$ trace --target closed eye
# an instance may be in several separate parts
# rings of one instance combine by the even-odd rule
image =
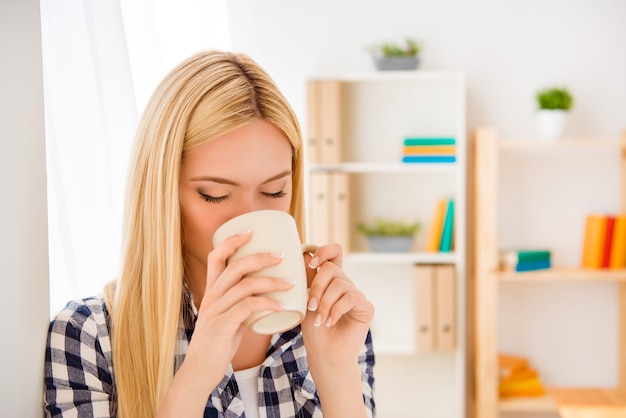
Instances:
[[[216,196],[218,197],[213,196],[200,192],[198,192],[201,198],[207,202],[212,203],[220,203],[226,200],[229,196],[230,195]]]
[[[283,190],[279,190],[281,191],[274,193],[270,193],[262,192],[262,194],[270,198],[275,199],[281,198],[285,196],[286,194]]]

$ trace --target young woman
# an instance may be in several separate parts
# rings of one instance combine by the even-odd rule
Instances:
[[[296,220],[304,238],[302,138],[295,115],[271,78],[248,56],[211,50],[191,57],[166,76],[148,103],[137,133],[127,201],[123,268],[119,279],[107,287],[102,295],[72,302],[51,322],[46,353],[45,384],[45,409],[47,416],[144,418],[153,417],[303,417],[374,417],[373,378],[374,357],[369,328],[375,309],[342,271],[342,255],[339,245],[323,245],[312,255],[305,256],[310,290],[307,315],[301,326],[274,336],[253,334],[243,323],[251,311],[283,309],[275,301],[260,294],[288,289],[290,284],[275,278],[245,278],[247,274],[281,262],[280,254],[257,254],[226,264],[228,258],[250,239],[250,231],[241,231],[213,249],[212,236],[217,227],[232,217],[254,210],[273,209],[289,212]]]

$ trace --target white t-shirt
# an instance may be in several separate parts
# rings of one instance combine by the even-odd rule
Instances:
[[[258,395],[258,380],[261,366],[259,365],[254,367],[234,372],[234,375],[240,392],[244,406],[245,414],[247,418],[259,418]]]

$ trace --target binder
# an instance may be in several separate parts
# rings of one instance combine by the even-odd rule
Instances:
[[[416,293],[416,320],[417,330],[416,345],[417,351],[423,352],[435,350],[434,319],[435,314],[434,309],[434,283],[435,279],[434,272],[434,267],[429,265],[414,265],[414,277]]]
[[[318,145],[320,148],[320,162],[326,164],[332,164],[340,162],[341,154],[340,150],[341,142],[341,107],[340,103],[341,95],[341,84],[337,81],[320,81],[320,99],[318,102],[321,107],[319,109],[321,117],[320,136],[321,141]]]
[[[331,230],[329,235],[330,241],[339,243],[342,246],[344,254],[349,252],[350,248],[350,230],[351,224],[349,218],[349,193],[348,174],[344,173],[329,173],[331,199],[329,199],[329,211],[332,215],[330,221]]]
[[[310,177],[310,190],[311,194],[310,199],[311,209],[310,213],[311,219],[310,242],[315,244],[322,245],[330,242],[329,231],[330,210],[329,203],[329,174],[324,172],[313,172]]]
[[[307,84],[307,135],[306,147],[307,159],[310,163],[317,163],[321,162],[321,116],[321,84],[317,81],[309,81]]]
[[[435,335],[437,350],[442,351],[454,350],[456,337],[456,323],[455,308],[456,290],[455,267],[452,265],[439,265],[434,267],[435,271],[436,328]]]

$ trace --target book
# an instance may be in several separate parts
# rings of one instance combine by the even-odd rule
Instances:
[[[626,214],[617,214],[615,218],[613,229],[610,258],[609,263],[609,268],[615,269],[626,268]]]
[[[412,146],[435,145],[456,145],[456,140],[452,137],[408,137],[404,139],[404,146]]]
[[[585,219],[585,223],[583,245],[581,260],[581,266],[585,268],[600,268],[602,264],[603,251],[605,240],[607,217],[600,214],[588,214]]]
[[[545,394],[545,390],[537,371],[531,367],[529,362],[525,357],[500,353],[498,357],[499,382],[498,391],[500,397],[533,396],[540,396]]]
[[[551,268],[551,259],[545,259],[543,260],[533,260],[520,262],[516,264],[514,268],[516,272],[521,272],[538,270],[547,269]]]
[[[439,251],[444,252],[450,252],[452,248],[454,229],[454,213],[455,205],[453,199],[448,199],[447,204],[441,236],[441,240],[440,244]]]
[[[445,214],[447,207],[447,199],[442,198],[437,201],[436,207],[433,215],[433,219],[430,225],[425,246],[425,251],[430,252],[438,252],[441,240],[441,233],[442,233]]]
[[[551,258],[551,251],[548,249],[528,249],[512,249],[502,250],[500,253],[500,259],[501,263],[513,266],[520,262],[530,261],[535,260],[543,260]]]
[[[405,163],[452,163],[456,162],[456,156],[422,155],[407,155],[402,157],[402,162]]]
[[[456,151],[456,146],[404,146],[403,149],[403,154],[406,155],[455,155]]]
[[[615,216],[609,214],[606,218],[606,223],[605,238],[603,246],[602,259],[601,268],[608,268],[610,264],[610,259],[611,253],[613,232],[614,228]]]

